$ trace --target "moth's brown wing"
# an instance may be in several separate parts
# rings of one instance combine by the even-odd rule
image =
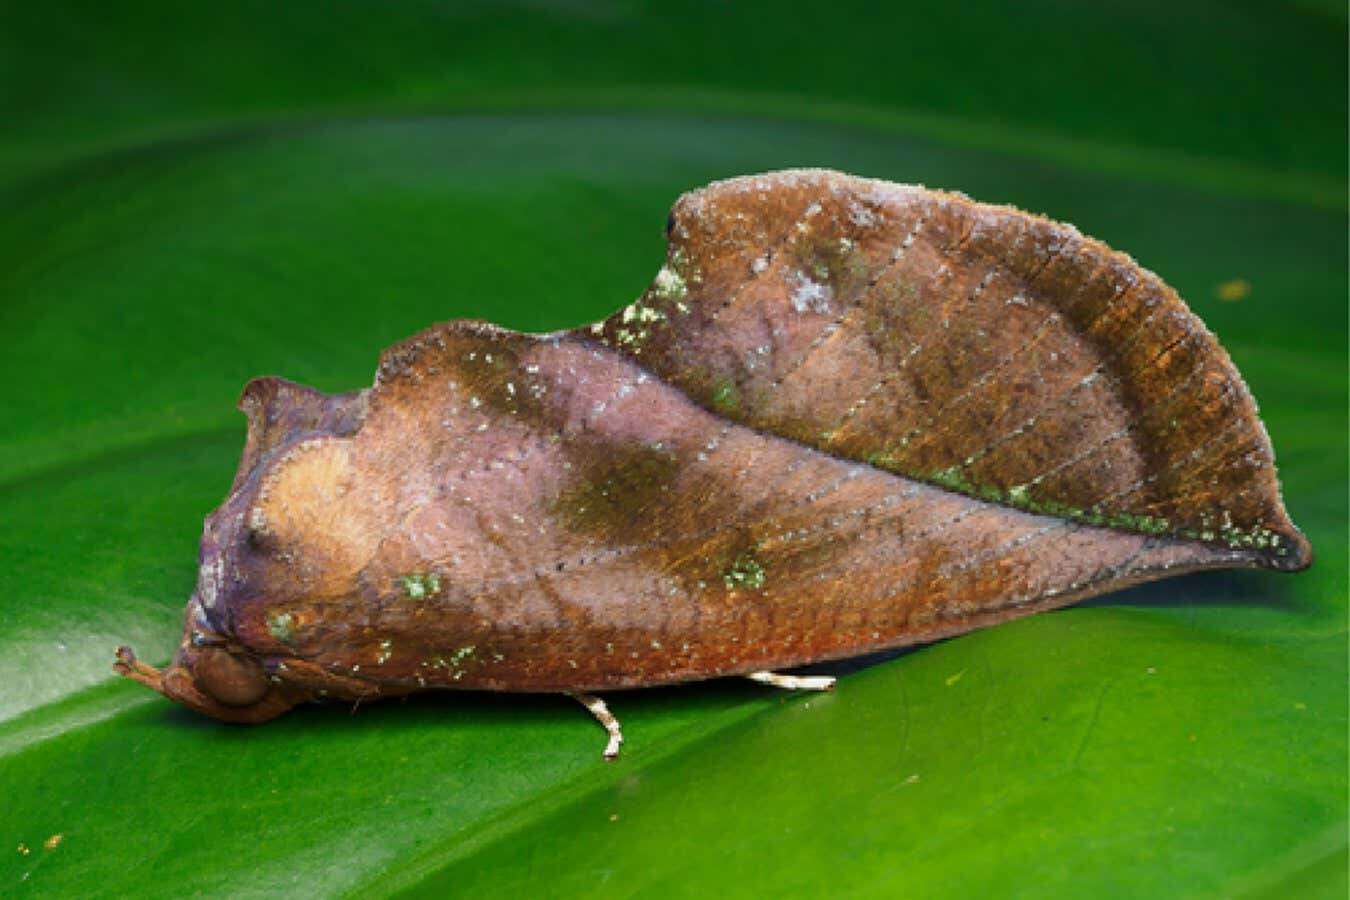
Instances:
[[[430,330],[386,352],[360,428],[345,437],[307,439],[277,450],[248,499],[230,603],[240,641],[289,668],[275,671],[295,684],[355,698],[368,683],[386,692],[440,686],[525,690],[574,690],[637,686],[773,668],[936,638],[1163,574],[1252,561],[1252,552],[1105,529],[986,503],[748,428],[710,412],[622,355],[576,336],[529,337],[471,323],[455,323]]]
[[[681,197],[670,216],[668,262],[640,300],[583,333],[628,356],[717,414],[769,434],[1006,506],[1140,533],[1169,535],[1254,551],[1261,564],[1283,570],[1307,566],[1311,550],[1282,507],[1270,443],[1249,392],[1225,351],[1169,286],[1127,257],[1061,223],[956,195],[816,170],[733,179]]]

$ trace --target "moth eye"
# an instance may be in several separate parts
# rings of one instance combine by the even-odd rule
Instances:
[[[668,215],[665,231],[666,238],[669,239],[672,237],[676,224],[676,219],[675,212],[672,210]]]
[[[217,701],[226,706],[248,706],[257,702],[267,693],[268,683],[261,666],[253,659],[235,655],[223,649],[207,647],[197,654],[193,666],[193,674],[199,686]]]

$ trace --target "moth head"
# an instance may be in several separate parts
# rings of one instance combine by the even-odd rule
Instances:
[[[269,691],[270,684],[260,662],[251,655],[224,647],[207,645],[196,649],[188,659],[184,668],[191,673],[196,689],[223,706],[234,708],[250,707],[259,703]]]
[[[260,722],[282,714],[299,700],[268,676],[260,659],[225,636],[203,630],[193,613],[195,601],[189,604],[189,614],[184,636],[172,663],[162,670],[140,661],[129,647],[119,647],[114,669],[181,704],[211,717],[230,722]]]
[[[210,645],[179,652],[169,666],[159,669],[140,661],[129,647],[118,647],[114,670],[196,711],[223,721],[250,723],[266,721],[288,710],[297,701],[282,686],[272,683],[259,660],[250,654],[230,647]]]

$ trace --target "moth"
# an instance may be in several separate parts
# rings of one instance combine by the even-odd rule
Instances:
[[[666,262],[641,298],[597,324],[552,334],[521,334],[473,320],[439,324],[383,352],[371,388],[332,396],[272,376],[251,381],[238,404],[249,419],[245,448],[229,497],[204,522],[197,581],[174,662],[161,672],[119,647],[116,670],[197,711],[229,722],[262,723],[310,699],[361,701],[431,689],[566,693],[583,702],[610,732],[605,757],[617,755],[623,734],[597,692],[739,675],[784,688],[829,689],[833,678],[782,674],[778,670],[943,638],[1160,577],[1226,567],[1298,570],[1311,563],[1310,546],[1283,509],[1270,443],[1242,377],[1214,337],[1159,277],[1066,224],[945,192],[810,169],[735,178],[681,196],[668,217]]]

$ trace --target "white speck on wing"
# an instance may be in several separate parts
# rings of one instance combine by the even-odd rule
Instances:
[[[792,293],[791,302],[794,309],[797,313],[804,313],[808,311],[819,314],[827,314],[830,310],[830,303],[833,298],[833,289],[829,286],[817,282],[800,272],[796,274],[797,284]]]

